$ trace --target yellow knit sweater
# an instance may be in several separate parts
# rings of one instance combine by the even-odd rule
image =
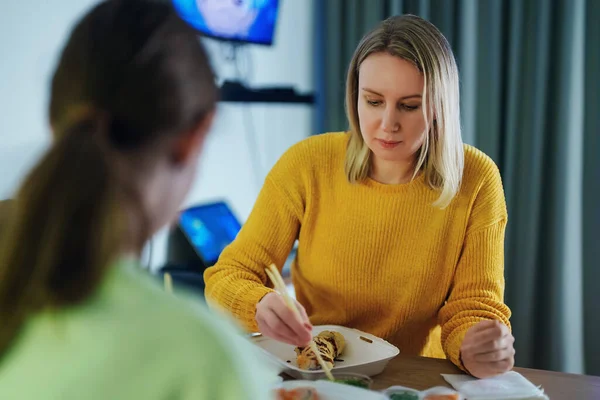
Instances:
[[[483,319],[498,319],[509,326],[510,309],[503,303],[504,282],[503,247],[507,215],[501,179],[497,168],[491,159],[473,147],[465,146],[465,165],[461,190],[448,208],[441,210],[431,206],[439,194],[426,185],[422,174],[411,183],[398,185],[385,185],[369,179],[359,184],[350,184],[345,177],[344,164],[348,134],[331,133],[311,137],[295,145],[285,153],[268,175],[252,212],[235,241],[224,250],[217,264],[205,271],[206,293],[209,303],[228,310],[250,331],[257,331],[255,308],[260,299],[271,291],[264,269],[269,264],[283,265],[296,239],[300,241],[292,275],[298,301],[303,304],[313,324],[337,324],[362,330],[383,338],[399,347],[402,353],[447,358],[460,367],[459,349],[467,329]]]

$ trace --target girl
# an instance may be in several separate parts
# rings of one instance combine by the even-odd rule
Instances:
[[[149,236],[174,218],[193,180],[202,146],[214,116],[217,91],[209,61],[196,35],[166,4],[137,0],[101,2],[78,23],[64,48],[51,84],[50,121],[55,138],[53,145],[25,180],[18,193],[0,257],[0,399],[269,399],[264,369],[247,344],[232,333],[232,328],[201,309],[193,310],[188,303],[165,294],[140,272],[136,260]]]
[[[449,358],[452,362],[477,377],[491,376],[511,369],[514,361],[513,338],[509,330],[510,311],[503,302],[503,245],[507,215],[500,174],[492,160],[476,149],[461,143],[459,101],[459,75],[450,46],[439,30],[421,18],[407,15],[389,18],[364,37],[356,49],[348,71],[346,95],[350,132],[314,136],[294,146],[283,156],[269,174],[250,217],[235,241],[224,251],[218,263],[205,272],[207,298],[227,309],[250,330],[302,347],[310,338],[310,324],[337,324],[364,330],[390,341],[406,354]],[[296,294],[306,313],[302,321],[296,318],[269,287],[264,269],[272,262],[281,267],[297,238],[299,246],[292,273]]]

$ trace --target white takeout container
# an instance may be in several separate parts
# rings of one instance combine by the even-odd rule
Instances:
[[[373,335],[358,330],[336,325],[321,325],[313,327],[313,335],[317,335],[322,331],[326,330],[339,332],[345,337],[346,346],[342,354],[338,358],[344,361],[336,361],[332,371],[340,373],[356,373],[371,376],[377,375],[383,371],[390,360],[399,354],[399,349],[386,341]],[[325,376],[322,370],[311,371],[298,368],[296,359],[295,347],[261,335],[252,341],[266,353],[267,357],[280,368],[280,372],[284,372],[296,379],[314,380],[323,378]]]
[[[313,388],[317,391],[320,400],[346,400],[350,399],[365,400],[387,400],[386,396],[380,392],[371,391],[364,389],[343,384],[320,380],[315,381],[299,380],[294,381],[286,381],[276,386],[275,388],[281,388],[289,390],[301,387],[309,387]]]

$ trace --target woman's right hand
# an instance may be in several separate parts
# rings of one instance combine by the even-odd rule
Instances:
[[[256,319],[260,332],[266,336],[291,345],[302,347],[307,346],[312,339],[312,326],[304,308],[300,303],[296,302],[296,305],[301,315],[301,319],[288,307],[281,295],[275,292],[271,292],[262,298],[256,308]]]

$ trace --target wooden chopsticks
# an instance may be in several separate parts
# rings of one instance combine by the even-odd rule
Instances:
[[[163,276],[164,282],[164,288],[167,293],[171,294],[173,293],[173,289],[172,278],[170,274],[169,273],[165,273]]]
[[[286,304],[294,313],[298,317],[301,322],[302,318],[301,314],[292,298],[288,295],[284,281],[275,265],[271,264],[266,270],[267,275],[274,285],[275,290],[282,296]],[[310,346],[311,350],[315,353],[316,358],[328,379],[334,382],[334,378],[330,369],[322,358],[315,342],[311,339]]]

